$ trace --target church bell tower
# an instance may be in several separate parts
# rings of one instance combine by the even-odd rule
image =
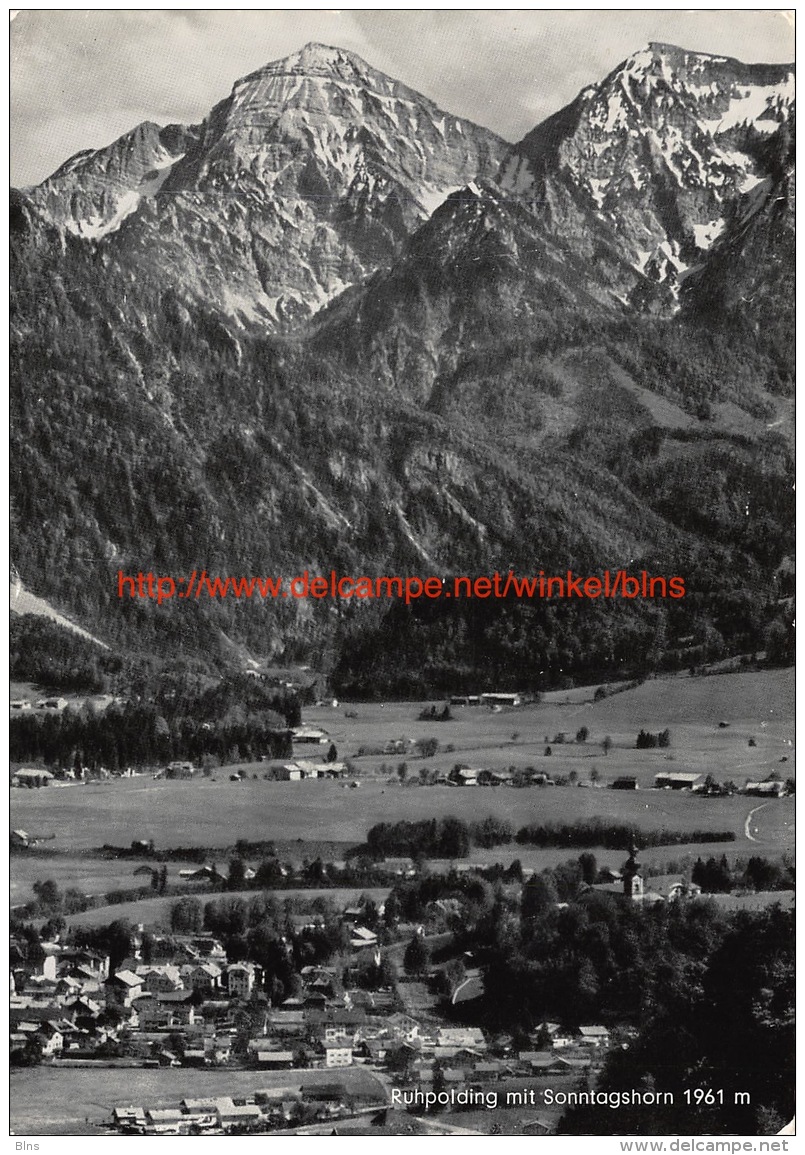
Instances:
[[[636,860],[637,849],[633,843],[629,850],[629,857],[623,869],[623,880],[624,894],[626,898],[635,899],[641,897],[643,893],[643,880],[639,873],[639,865]]]

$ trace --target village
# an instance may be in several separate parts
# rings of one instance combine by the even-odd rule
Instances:
[[[394,890],[384,904],[364,895],[343,910],[313,904],[308,913],[285,915],[279,946],[287,982],[283,991],[255,962],[230,958],[218,935],[205,930],[164,932],[139,923],[125,936],[126,955],[112,965],[110,952],[70,943],[69,935],[38,942],[11,936],[10,1042],[13,1066],[47,1065],[63,1071],[80,1068],[190,1068],[220,1073],[254,1071],[254,1090],[185,1098],[167,1106],[163,1100],[117,1105],[99,1125],[123,1134],[235,1134],[296,1129],[377,1115],[389,1109],[394,1087],[434,1090],[504,1088],[509,1100],[548,1079],[551,1086],[590,1087],[611,1046],[627,1046],[636,1033],[630,1023],[541,1022],[518,1033],[494,1032],[467,1022],[484,991],[484,975],[471,952],[455,956],[456,931],[470,908],[455,894],[484,874],[481,866],[466,864],[453,878],[454,897],[435,898],[422,908],[423,921],[404,921]],[[644,878],[633,847],[622,869],[597,869],[594,883],[580,886],[576,901],[681,904],[732,896],[702,894],[702,887],[681,876]],[[423,875],[413,859],[397,858],[376,865],[399,885]],[[523,1133],[550,1133],[552,1120],[532,1114]],[[521,881],[506,890],[524,911],[528,902]],[[184,898],[171,911],[177,926],[188,909]],[[352,1082],[361,1069],[375,1076],[372,1084]],[[226,917],[231,908],[225,904],[208,916]],[[762,897],[788,903],[790,894]],[[308,1081],[318,1071],[325,1081]]]
[[[160,1134],[228,1133],[286,1128],[383,1108],[391,1086],[437,1087],[480,1086],[549,1075],[578,1078],[594,1070],[610,1042],[610,1030],[592,1023],[567,1031],[558,1023],[543,1023],[533,1033],[528,1049],[516,1049],[510,1036],[488,1037],[482,1028],[452,1023],[440,1013],[441,1001],[448,1009],[475,995],[482,977],[469,958],[442,1001],[426,998],[424,1014],[410,1011],[439,976],[439,967],[423,973],[395,975],[393,966],[384,970],[377,935],[359,923],[368,903],[343,911],[338,921],[348,929],[349,940],[343,966],[308,964],[299,970],[296,993],[274,1007],[264,992],[261,968],[251,962],[229,962],[224,948],[212,933],[149,935],[139,926],[132,938],[132,954],[111,971],[108,953],[56,943],[41,943],[41,959],[36,965],[23,961],[24,945],[12,940],[11,1047],[34,1061],[61,1067],[190,1067],[256,1071],[254,1093],[183,1100],[172,1107],[138,1104],[115,1108],[106,1123],[121,1133]],[[376,1091],[368,1096],[343,1079],[345,1070],[364,1067],[378,1074]],[[293,1075],[318,1070],[333,1073],[330,1081],[296,1085]],[[259,1090],[260,1072],[284,1072],[280,1085]],[[315,929],[320,918],[298,919],[297,933]],[[365,985],[366,972],[374,967],[382,977],[372,990]],[[402,929],[426,939],[423,926]],[[149,956],[160,961],[143,961],[145,939]]]
[[[497,1125],[512,1134],[555,1134],[563,1111],[545,1106],[541,1091],[594,1089],[608,1058],[637,1038],[640,979],[608,981],[638,984],[613,1002],[603,978],[592,983],[593,997],[575,996],[574,925],[593,919],[621,935],[624,903],[649,921],[675,909],[683,919],[718,919],[793,907],[793,866],[761,858],[793,807],[787,738],[723,714],[678,739],[662,722],[667,704],[657,683],[647,689],[656,705],[636,722],[625,695],[581,703],[459,702],[310,708],[307,721],[290,728],[287,756],[254,753],[249,763],[218,764],[175,757],[158,766],[50,765],[13,768],[12,871],[21,901],[12,909],[10,1035],[13,1079],[53,1079],[52,1094],[97,1072],[108,1087],[102,1112],[91,1102],[79,1133],[174,1135],[360,1133],[380,1126],[390,1133],[484,1134]],[[565,952],[555,993],[533,986],[533,1010],[518,1015],[505,969],[543,925]],[[482,1097],[494,1091],[507,1106],[494,1112],[429,1106],[428,1093]]]

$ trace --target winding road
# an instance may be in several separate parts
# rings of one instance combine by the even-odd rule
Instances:
[[[753,842],[761,841],[754,837],[750,831],[750,823],[753,817],[757,812],[770,804],[769,802],[764,802],[750,811],[746,818],[744,826],[744,832],[747,839]]]

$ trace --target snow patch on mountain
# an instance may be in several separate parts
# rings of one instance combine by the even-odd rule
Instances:
[[[744,123],[749,123],[757,131],[764,133],[775,132],[784,118],[784,111],[793,103],[795,95],[793,74],[789,74],[786,80],[776,85],[738,86],[738,90],[730,100],[727,109],[722,115],[709,119],[703,119],[702,124],[715,136],[722,134]]]
[[[106,220],[102,217],[98,216],[75,220],[69,220],[65,223],[67,230],[79,237],[86,239],[99,239],[117,230],[125,219],[135,212],[140,204],[141,196],[135,192],[126,192],[118,199],[116,211],[112,217]]]
[[[717,219],[704,224],[693,224],[694,239],[698,248],[705,251],[710,248],[717,237],[721,235],[725,227],[725,222],[721,219]]]
[[[464,186],[460,185],[456,185],[445,187],[423,187],[418,196],[418,202],[421,206],[428,217],[432,216],[436,210],[447,198],[460,190]]]

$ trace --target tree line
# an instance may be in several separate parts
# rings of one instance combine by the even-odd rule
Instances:
[[[705,830],[681,831],[665,828],[644,831],[634,826],[606,819],[592,818],[569,823],[540,823],[523,826],[515,833],[511,824],[506,820],[490,815],[484,819],[468,823],[453,816],[443,818],[375,824],[368,832],[365,845],[350,850],[351,855],[365,854],[375,858],[398,855],[428,858],[462,858],[467,856],[472,846],[491,847],[513,842],[541,846],[587,847],[598,846],[622,850],[635,842],[642,847],[716,841],[726,842],[735,840],[734,832]]]

